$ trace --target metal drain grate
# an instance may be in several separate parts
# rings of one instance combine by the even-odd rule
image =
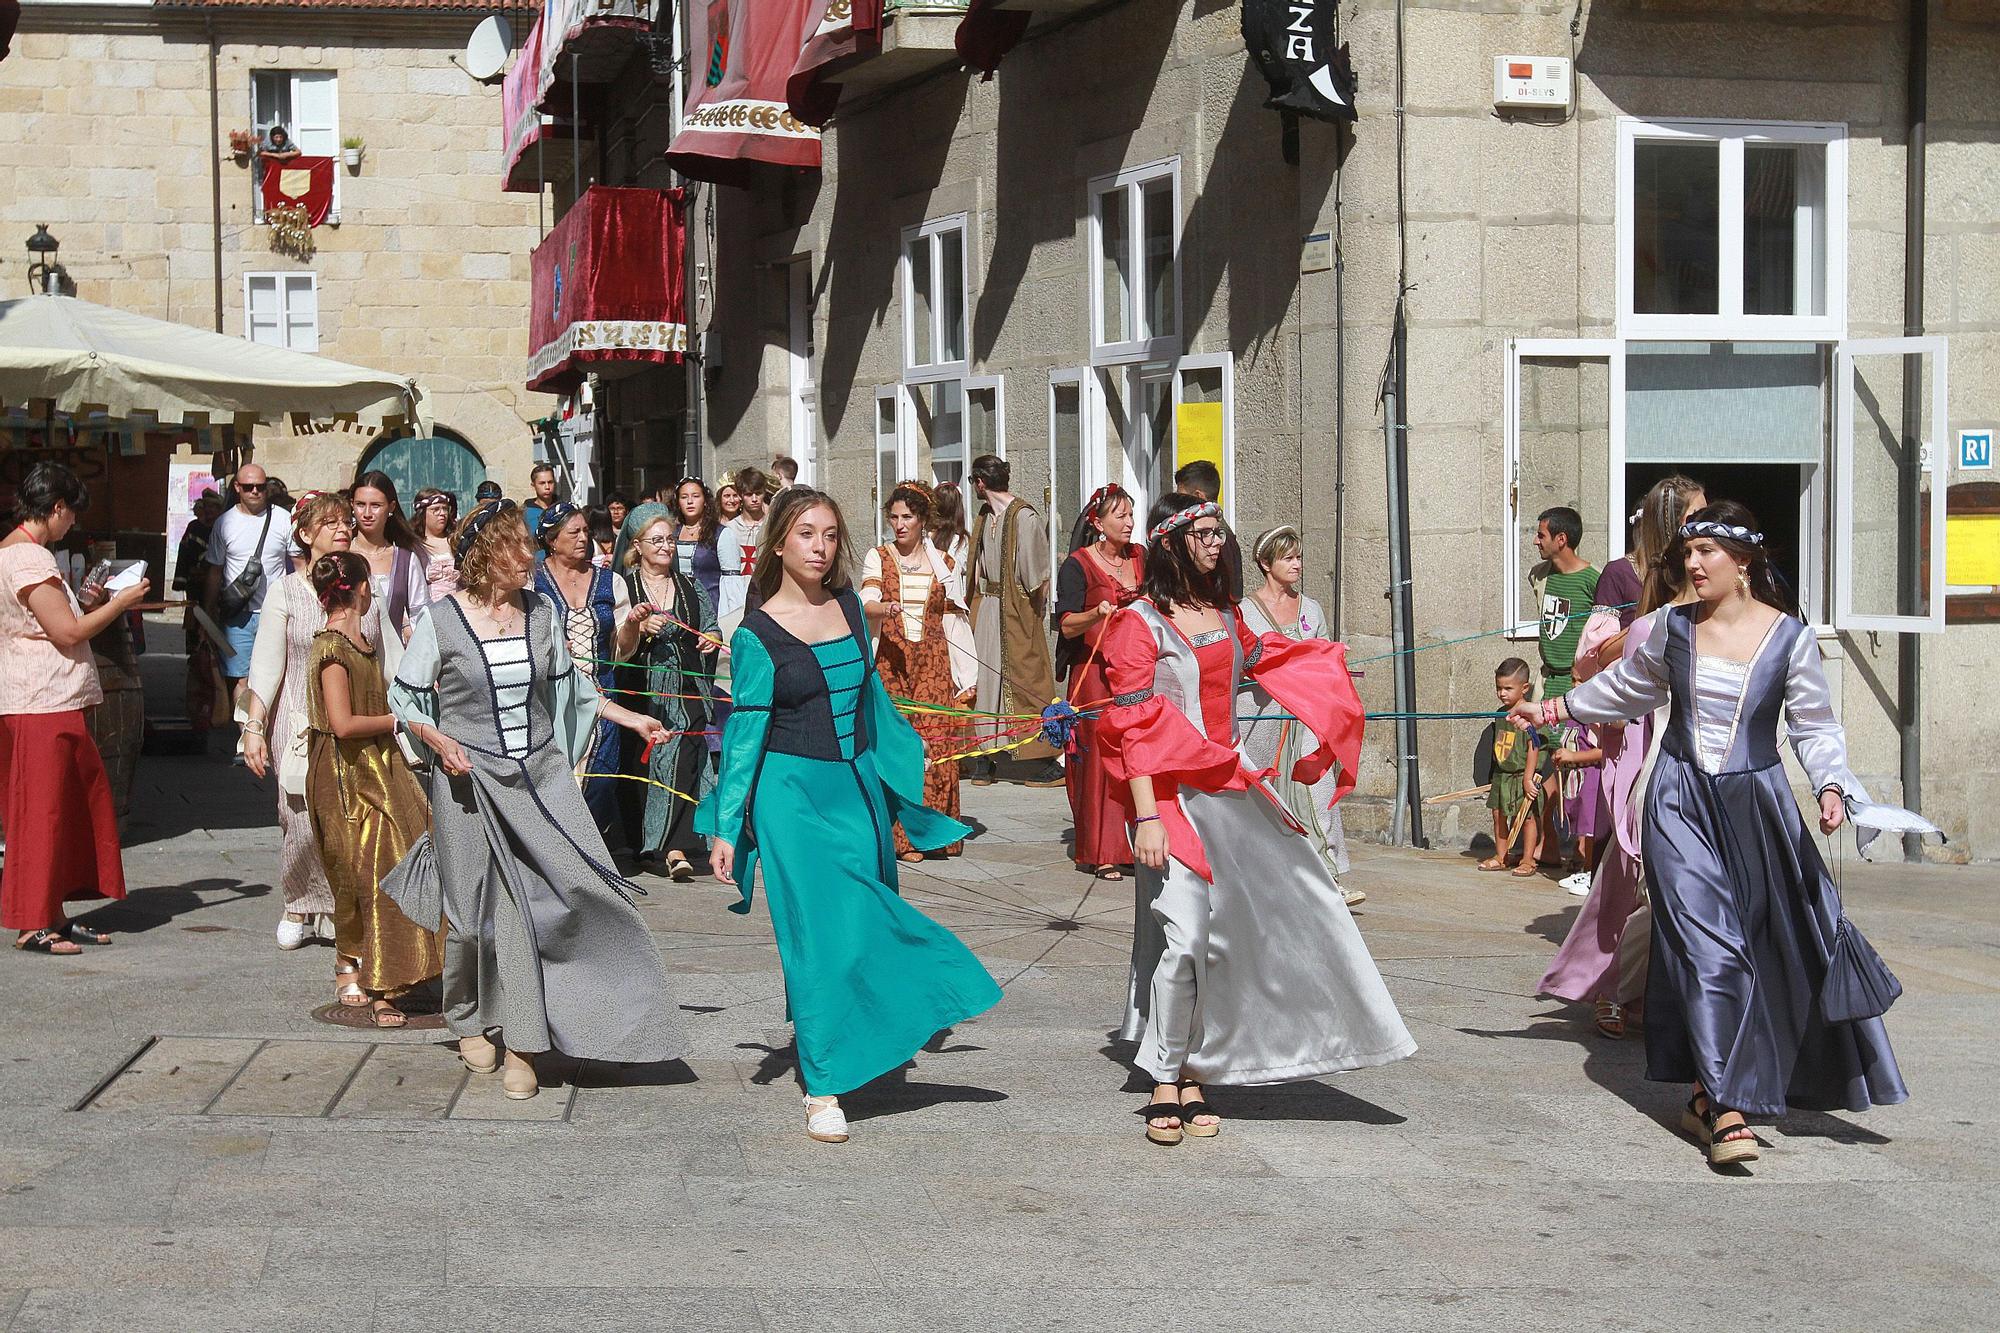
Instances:
[[[70,1110],[231,1117],[279,1117],[345,1120],[567,1122],[576,1089],[566,1082],[524,1102],[506,1100],[497,1075],[472,1076],[447,1048],[438,1045],[306,1039],[219,1038],[160,1035],[149,1039]]]

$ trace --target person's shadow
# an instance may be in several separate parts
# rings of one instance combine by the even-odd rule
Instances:
[[[115,934],[140,934],[162,927],[201,910],[268,896],[273,891],[270,885],[212,877],[176,885],[133,890],[127,898],[99,905],[76,918],[88,927]],[[222,930],[225,926],[183,926],[188,930]]]
[[[1203,1084],[1203,1097],[1223,1119],[1361,1124],[1386,1127],[1407,1123],[1406,1117],[1317,1080],[1310,1079],[1287,1083],[1238,1087]],[[1153,1076],[1136,1066],[1137,1043],[1119,1039],[1114,1031],[1100,1051],[1111,1063],[1125,1070],[1126,1077],[1120,1091],[1132,1094],[1150,1094],[1156,1085]],[[1142,1117],[1145,1107],[1134,1106],[1131,1113]]]
[[[915,1082],[909,1077],[917,1065],[914,1059],[859,1088],[840,1095],[841,1105],[851,1122],[918,1110],[941,1104],[989,1104],[1010,1100],[1005,1092],[971,1085]],[[758,1068],[750,1077],[751,1084],[764,1087],[798,1071],[796,1044],[775,1047],[756,1042],[743,1042],[737,1048],[763,1052]],[[948,1046],[954,1030],[947,1028],[934,1035],[922,1048],[922,1053],[939,1054],[977,1052],[986,1048],[964,1042]]]

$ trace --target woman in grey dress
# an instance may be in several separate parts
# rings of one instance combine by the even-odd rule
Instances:
[[[1756,1160],[1760,1148],[1746,1116],[1777,1117],[1789,1107],[1859,1110],[1908,1098],[1881,1017],[1901,988],[1847,917],[1790,788],[1776,741],[1781,719],[1816,795],[1819,830],[1829,834],[1851,819],[1859,830],[1937,831],[1909,811],[1874,805],[1848,765],[1844,738],[1811,629],[1787,612],[1748,509],[1726,500],[1692,513],[1669,556],[1684,562],[1697,601],[1657,612],[1642,647],[1558,700],[1520,703],[1513,715],[1526,726],[1574,718],[1594,724],[1633,720],[1672,704],[1647,792],[1642,851],[1652,910],[1652,960],[1646,996],[1647,1077],[1694,1085],[1683,1123],[1717,1166]]]
[[[1308,751],[1309,733],[1274,704],[1267,691],[1248,682],[1238,699],[1239,712],[1249,719],[1242,729],[1242,749],[1254,767],[1277,769],[1271,784],[1339,884],[1345,901],[1351,908],[1365,900],[1367,895],[1340,882],[1350,870],[1336,794],[1338,771],[1329,771],[1311,785],[1292,780],[1289,772]],[[1334,640],[1319,602],[1301,592],[1303,559],[1299,529],[1286,524],[1261,534],[1251,547],[1253,559],[1263,574],[1263,586],[1250,589],[1237,609],[1247,627],[1259,637],[1275,633],[1296,641],[1315,639]]]
[[[1226,534],[1215,504],[1176,494],[1162,499],[1151,511],[1143,596],[1109,618],[1100,646],[1113,699],[1096,728],[1114,793],[1122,792],[1134,830],[1138,898],[1125,1039],[1139,1041],[1137,1064],[1157,1082],[1146,1116],[1148,1138],[1166,1144],[1217,1134],[1220,1120],[1202,1098],[1202,1084],[1273,1084],[1392,1062],[1416,1050],[1325,864],[1268,784],[1269,770],[1246,768],[1234,720],[1239,685],[1247,673],[1317,738],[1315,749],[1293,765],[1291,776],[1308,786],[1338,760],[1340,795],[1353,785],[1363,718],[1340,644],[1252,635],[1232,610],[1218,567]]]
[[[534,1096],[539,1082],[528,1056],[553,1049],[581,1059],[636,1063],[679,1058],[688,1044],[658,951],[630,899],[643,891],[619,875],[584,801],[572,764],[590,748],[599,718],[634,731],[649,743],[667,738],[662,724],[603,699],[588,673],[574,667],[553,604],[529,590],[534,553],[518,510],[506,501],[484,504],[463,522],[457,540],[462,586],[419,618],[390,693],[391,710],[433,762],[430,785],[434,827],[382,886],[413,920],[449,922],[443,979],[446,1017],[467,1067],[489,1073],[500,1063],[489,1033],[499,1030],[506,1046],[505,1093],[516,1100]]]

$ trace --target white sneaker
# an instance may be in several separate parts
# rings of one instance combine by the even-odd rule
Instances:
[[[1572,896],[1581,898],[1589,896],[1592,882],[1592,874],[1588,871],[1579,871],[1566,877],[1560,881],[1560,886]]]
[[[302,947],[314,937],[314,921],[310,917],[305,920],[294,920],[289,916],[283,916],[277,926],[276,935],[278,946],[282,951],[293,951]]]
[[[833,1098],[818,1098],[808,1095],[803,1098],[807,1116],[808,1136],[818,1142],[837,1143],[847,1142],[849,1135],[848,1123],[842,1109]]]

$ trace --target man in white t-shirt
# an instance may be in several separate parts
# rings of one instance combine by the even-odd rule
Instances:
[[[203,599],[206,611],[224,631],[229,652],[221,667],[234,703],[238,701],[250,668],[250,658],[260,614],[267,592],[291,570],[291,511],[268,503],[268,479],[263,468],[251,462],[238,470],[232,483],[237,503],[217,520],[209,538],[205,555],[207,565]],[[222,592],[255,562],[264,574],[242,608],[225,617],[221,605]]]

